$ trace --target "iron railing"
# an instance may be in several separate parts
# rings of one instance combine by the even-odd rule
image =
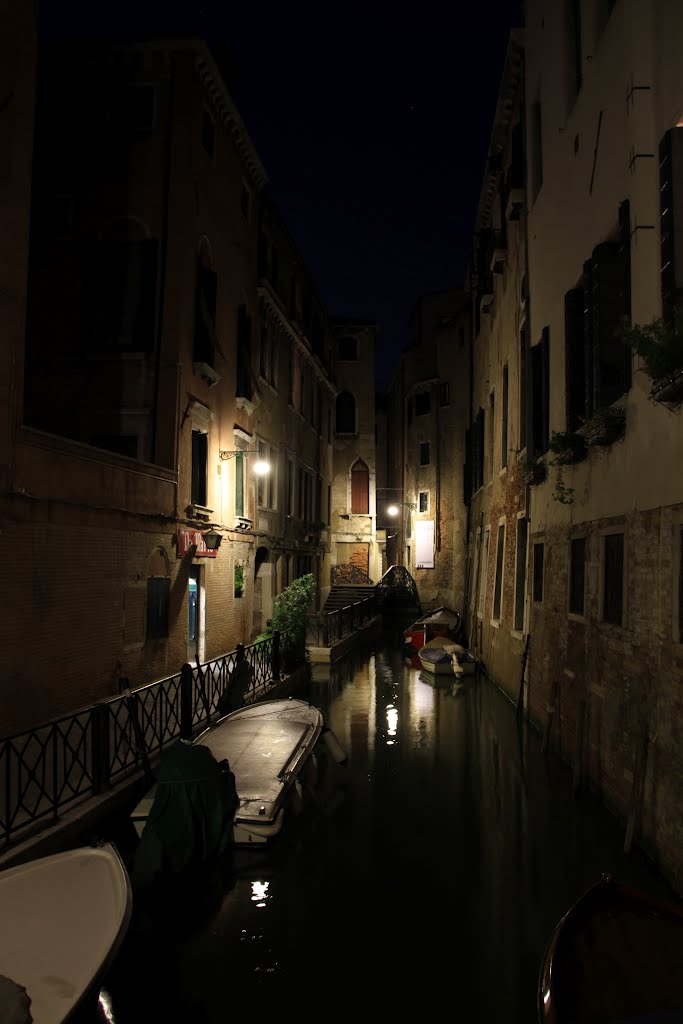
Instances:
[[[421,606],[416,583],[409,571],[402,565],[392,565],[382,576],[375,589],[380,607],[392,604],[410,604],[415,606],[420,610]]]
[[[308,616],[306,642],[313,646],[330,647],[335,643],[366,625],[374,617],[378,614],[378,604],[375,594],[370,594],[368,597],[333,611],[316,616]]]
[[[218,714],[218,702],[227,685],[238,655],[236,650],[201,665],[185,664],[179,673],[135,689],[12,736],[0,740],[0,842],[7,846],[32,834],[43,823],[57,819],[66,809],[111,788],[140,770],[150,771],[150,760],[178,737],[189,738]],[[247,703],[265,694],[281,680],[281,667],[289,670],[305,661],[305,642],[288,633],[278,633],[242,648],[252,669],[252,679],[244,698]]]

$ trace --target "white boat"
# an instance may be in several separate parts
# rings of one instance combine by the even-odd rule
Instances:
[[[429,641],[418,651],[418,657],[423,670],[438,675],[454,675],[459,677],[473,673],[476,666],[476,661],[469,651],[463,646],[453,642],[450,638],[443,636],[438,636]]]
[[[232,818],[232,843],[237,846],[263,846],[282,830],[287,804],[301,794],[301,781],[313,781],[316,768],[314,748],[322,736],[339,762],[346,759],[333,734],[325,726],[322,711],[307,702],[292,697],[259,702],[245,706],[225,716],[197,736],[191,745],[207,747],[217,763],[227,762],[234,777],[238,804]],[[135,807],[131,816],[138,835],[142,837],[157,794],[157,786],[153,786]]]
[[[132,908],[131,885],[127,871],[115,846],[106,843],[100,846],[78,848],[37,859],[0,871],[0,1021],[31,1022],[35,1024],[62,1024],[92,994],[116,953],[129,924]]]

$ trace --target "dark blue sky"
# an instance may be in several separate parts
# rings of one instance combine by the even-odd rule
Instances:
[[[404,16],[365,8],[319,6],[308,12],[283,5],[235,5],[209,0],[195,4],[155,0],[39,0],[39,26],[48,35],[188,32],[225,44],[233,50],[238,73],[232,94],[269,176],[269,188],[331,313],[379,321],[377,388],[384,388],[408,339],[407,320],[419,295],[462,285],[509,29],[521,23],[520,3],[509,0],[488,0],[464,14],[460,3],[440,10],[421,5],[406,6]]]

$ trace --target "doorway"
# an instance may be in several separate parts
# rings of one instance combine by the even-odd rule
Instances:
[[[193,565],[189,568],[188,587],[187,624],[187,661],[192,664],[200,664],[204,655],[204,610],[203,590],[201,586],[201,567]]]

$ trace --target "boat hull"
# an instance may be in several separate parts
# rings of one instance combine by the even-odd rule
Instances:
[[[62,1024],[93,991],[117,952],[129,924],[132,910],[131,886],[127,871],[115,847],[108,843],[98,847],[83,847],[27,862],[0,872],[0,973],[25,989],[30,1001],[31,1020],[36,1024]],[[0,1019],[7,1019],[0,1003]]]
[[[607,1021],[667,1021],[683,1021],[683,979],[680,969],[680,950],[683,937],[683,907],[657,900],[645,893],[618,883],[609,875],[605,876],[582,896],[559,922],[548,943],[539,974],[537,998],[538,1024],[590,1024]]]
[[[285,819],[285,809],[299,779],[305,777],[308,762],[313,759],[313,750],[324,730],[324,719],[320,710],[304,701],[287,698],[254,703],[232,712],[198,735],[192,743],[207,747],[217,762],[227,761],[234,776],[239,803],[232,821],[232,843],[237,846],[264,846],[280,833]],[[155,786],[138,802],[131,815],[137,833],[141,837],[154,802],[155,792]]]

